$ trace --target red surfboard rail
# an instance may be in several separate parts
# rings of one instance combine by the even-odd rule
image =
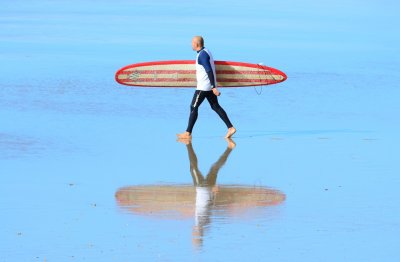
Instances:
[[[118,83],[131,86],[152,87],[196,87],[196,81],[195,60],[170,60],[168,61],[163,61],[145,62],[128,65],[118,70],[115,75],[115,79]],[[238,87],[255,86],[275,84],[285,81],[287,78],[286,74],[279,70],[274,68],[262,65],[242,62],[222,61],[215,61],[218,87]]]

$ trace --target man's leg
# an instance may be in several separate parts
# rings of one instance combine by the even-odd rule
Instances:
[[[205,97],[204,91],[196,90],[193,97],[191,104],[190,110],[190,114],[188,124],[186,131],[186,132],[176,135],[180,138],[190,138],[194,126],[197,120],[198,116],[198,109],[202,102],[204,101]]]
[[[228,129],[228,131],[225,137],[228,138],[230,138],[236,131],[236,130],[233,126],[228,117],[227,114],[223,108],[219,105],[217,96],[211,91],[210,90],[207,94],[207,99],[210,104],[211,108],[215,111],[224,122],[226,125]]]

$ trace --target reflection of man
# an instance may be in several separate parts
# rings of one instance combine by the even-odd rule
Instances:
[[[192,232],[193,238],[193,243],[197,246],[201,246],[204,233],[205,230],[210,223],[211,210],[218,191],[218,189],[216,185],[217,175],[220,169],[226,162],[230,153],[236,145],[232,139],[227,139],[228,145],[225,151],[213,165],[205,178],[204,177],[198,168],[198,161],[190,140],[185,139],[178,141],[185,143],[187,147],[190,163],[190,170],[196,190],[195,219],[195,225]]]

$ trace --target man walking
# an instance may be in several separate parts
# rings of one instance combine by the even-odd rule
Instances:
[[[192,100],[189,120],[186,132],[176,135],[181,139],[187,139],[191,138],[192,131],[198,116],[198,108],[206,97],[211,107],[225,123],[228,129],[227,133],[225,137],[230,138],[236,131],[223,108],[219,105],[217,96],[221,95],[216,86],[216,74],[214,61],[211,52],[204,47],[204,39],[200,36],[195,36],[192,40],[192,49],[197,52],[196,63],[196,72],[197,86]]]

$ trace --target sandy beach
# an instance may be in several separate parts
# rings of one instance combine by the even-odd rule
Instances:
[[[43,261],[299,261],[399,261],[398,241],[400,230],[399,185],[399,101],[400,61],[398,25],[400,4],[393,1],[330,1],[322,3],[314,0],[277,2],[254,0],[244,2],[206,1],[199,2],[163,1],[21,1],[3,3],[0,13],[0,196],[0,262]],[[254,88],[223,88],[219,100],[237,129],[231,143],[224,139],[226,127],[206,103],[201,105],[191,144],[178,142],[175,135],[186,128],[193,89],[127,87],[114,82],[114,74],[121,67],[137,62],[196,58],[190,46],[193,35],[202,35],[216,59],[264,64],[286,72],[288,79],[280,84]]]

